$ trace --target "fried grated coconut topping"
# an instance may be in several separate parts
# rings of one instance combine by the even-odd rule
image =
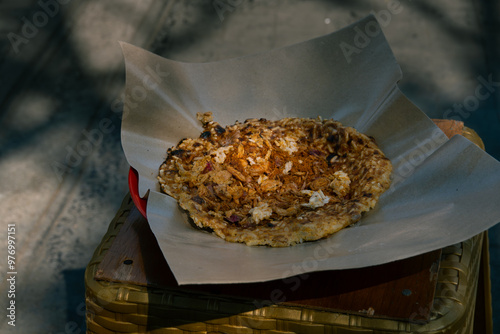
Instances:
[[[186,210],[196,226],[213,231],[218,236],[230,242],[242,242],[248,245],[266,245],[276,247],[283,247],[327,237],[359,220],[362,213],[374,208],[380,195],[389,188],[392,165],[375,143],[374,139],[333,120],[302,118],[286,118],[278,120],[254,119],[224,127],[213,120],[211,113],[199,113],[198,118],[203,124],[204,129],[199,138],[182,139],[175,147],[167,149],[167,158],[160,168],[158,178],[162,191],[176,199],[181,207]]]

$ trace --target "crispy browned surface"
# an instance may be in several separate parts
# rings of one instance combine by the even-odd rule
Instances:
[[[223,128],[211,119],[211,113],[198,115],[206,130],[196,139],[184,139],[175,147],[169,149],[167,158],[160,168],[159,182],[163,191],[178,200],[181,207],[188,211],[195,224],[202,228],[209,228],[220,237],[228,241],[245,243],[249,245],[266,245],[281,247],[323,238],[359,220],[362,213],[374,207],[379,197],[390,185],[391,164],[372,139],[333,120],[290,118],[273,121],[262,119],[252,119]]]

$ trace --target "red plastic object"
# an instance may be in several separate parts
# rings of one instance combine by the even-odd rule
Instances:
[[[147,198],[141,198],[139,195],[138,184],[138,180],[139,176],[137,171],[134,168],[130,167],[129,172],[128,179],[130,195],[135,205],[141,214],[146,218],[147,218],[146,210],[147,204]]]

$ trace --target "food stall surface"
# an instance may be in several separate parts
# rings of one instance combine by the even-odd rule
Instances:
[[[188,62],[214,61],[268,50],[299,42],[338,30],[370,14],[377,18],[403,72],[400,89],[431,118],[459,120],[477,132],[484,142],[488,153],[500,161],[500,4],[493,1],[449,0],[437,2],[428,0],[358,1],[302,1],[288,0],[138,1],[24,0],[0,3],[0,30],[2,34],[0,60],[0,123],[0,177],[1,251],[0,271],[5,278],[0,284],[2,313],[0,320],[0,333],[85,333],[84,270],[128,190],[127,177],[129,168],[120,143],[120,128],[125,78],[123,58],[118,41],[124,41],[144,48],[165,57]],[[490,262],[495,332],[500,332],[500,281],[494,278],[500,276],[500,225],[489,230]],[[272,109],[275,116],[286,116],[286,110]],[[360,51],[370,37],[354,46]]]

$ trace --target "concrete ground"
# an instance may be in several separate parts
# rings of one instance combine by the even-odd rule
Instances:
[[[124,65],[118,41],[125,41],[140,46],[163,56],[184,61],[213,61],[263,51],[301,41],[337,30],[371,13],[378,14],[383,24],[383,30],[403,71],[402,89],[412,101],[431,117],[461,119],[483,138],[488,153],[500,160],[500,97],[498,84],[489,86],[490,92],[465,111],[458,107],[471,100],[482,80],[500,82],[500,5],[494,1],[451,0],[349,1],[244,0],[178,1],[146,0],[142,1],[120,0],[21,0],[0,2],[0,124],[0,227],[1,249],[0,273],[4,278],[10,270],[7,261],[7,234],[9,223],[15,225],[16,327],[9,325],[6,314],[0,316],[0,333],[84,333],[84,296],[83,271],[127,191],[127,165],[120,143],[121,94],[124,84]],[[500,313],[500,241],[500,226],[490,229],[490,246],[494,312]],[[0,304],[5,313],[9,301],[7,280],[0,282]],[[496,329],[500,334],[500,317],[494,317]],[[112,124],[105,131],[101,128],[103,120]],[[89,133],[99,134],[89,140]]]

